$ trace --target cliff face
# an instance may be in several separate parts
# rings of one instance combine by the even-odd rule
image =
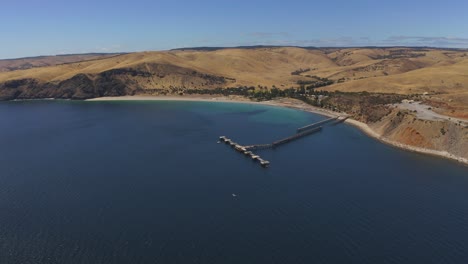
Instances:
[[[435,118],[431,115],[426,115],[420,110],[419,112],[397,107],[404,97],[400,95],[390,94],[375,94],[361,93],[357,94],[347,93],[338,93],[325,100],[323,105],[330,109],[346,112],[353,119],[367,124],[376,134],[389,143],[403,147],[423,148],[427,150],[431,150],[441,152],[446,152],[452,155],[468,160],[468,122],[445,116],[443,119],[439,117]]]
[[[468,128],[466,125],[450,121],[433,121],[418,119],[412,112],[394,109],[390,114],[384,117],[380,121],[369,124],[370,127],[387,139],[410,146],[419,147],[440,151],[445,151],[449,153],[463,158],[468,159]]]

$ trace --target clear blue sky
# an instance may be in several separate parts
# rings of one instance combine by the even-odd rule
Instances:
[[[229,46],[265,44],[270,45],[331,46],[392,45],[406,45],[452,47],[468,48],[468,0],[425,1],[417,0],[396,0],[390,1],[368,0],[326,0],[322,1],[304,0],[275,1],[257,0],[218,1],[210,0],[187,1],[177,0],[116,0],[112,1],[104,0],[4,0],[0,6],[0,58],[9,58],[50,54],[158,50],[195,46]]]

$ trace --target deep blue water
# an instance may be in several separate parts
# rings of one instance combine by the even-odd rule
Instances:
[[[257,152],[272,163],[266,170],[225,145],[215,143],[220,135],[225,135],[242,144],[267,143],[294,133],[296,128],[325,118],[320,116],[294,110],[255,105],[190,102],[88,102],[39,101],[0,103],[0,263],[68,263],[256,263],[468,263],[468,168],[451,161],[395,149],[367,137],[357,129],[344,124],[325,127],[323,131],[275,149]]]

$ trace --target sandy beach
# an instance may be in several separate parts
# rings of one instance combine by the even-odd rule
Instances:
[[[305,111],[313,113],[330,117],[336,117],[344,114],[342,114],[324,109],[321,109],[307,104],[301,101],[295,99],[285,98],[259,102],[252,101],[247,98],[239,96],[229,96],[231,97],[223,96],[200,95],[182,96],[143,96],[140,95],[136,96],[107,97],[92,98],[85,101],[188,101],[211,102],[241,103],[247,104],[270,105],[268,106],[285,107]]]
[[[239,96],[216,96],[208,95],[174,96],[148,96],[140,95],[138,96],[106,97],[95,98],[86,100],[87,101],[168,101],[188,101],[211,102],[242,103],[274,106],[279,107],[283,107],[295,109],[329,117],[345,116],[347,114],[335,112],[328,110],[315,107],[298,100],[289,98],[284,98],[267,101],[258,102],[252,101],[247,98]],[[445,151],[441,151],[435,150],[412,146],[393,141],[386,138],[376,132],[365,123],[349,118],[344,122],[358,128],[367,135],[380,141],[386,144],[406,150],[445,158],[457,161],[466,165],[468,165],[468,159],[454,155]]]

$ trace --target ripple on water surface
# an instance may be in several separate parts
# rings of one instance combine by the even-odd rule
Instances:
[[[220,135],[225,135],[242,144],[268,143],[295,133],[296,128],[326,118],[291,109],[249,104],[190,102],[39,102],[0,103],[0,263],[303,263],[466,263],[468,239],[468,169],[450,161],[394,149],[367,137],[357,129],[346,125],[326,126],[323,131],[271,150],[257,152],[271,162],[271,168],[264,169],[223,144],[215,144]]]

